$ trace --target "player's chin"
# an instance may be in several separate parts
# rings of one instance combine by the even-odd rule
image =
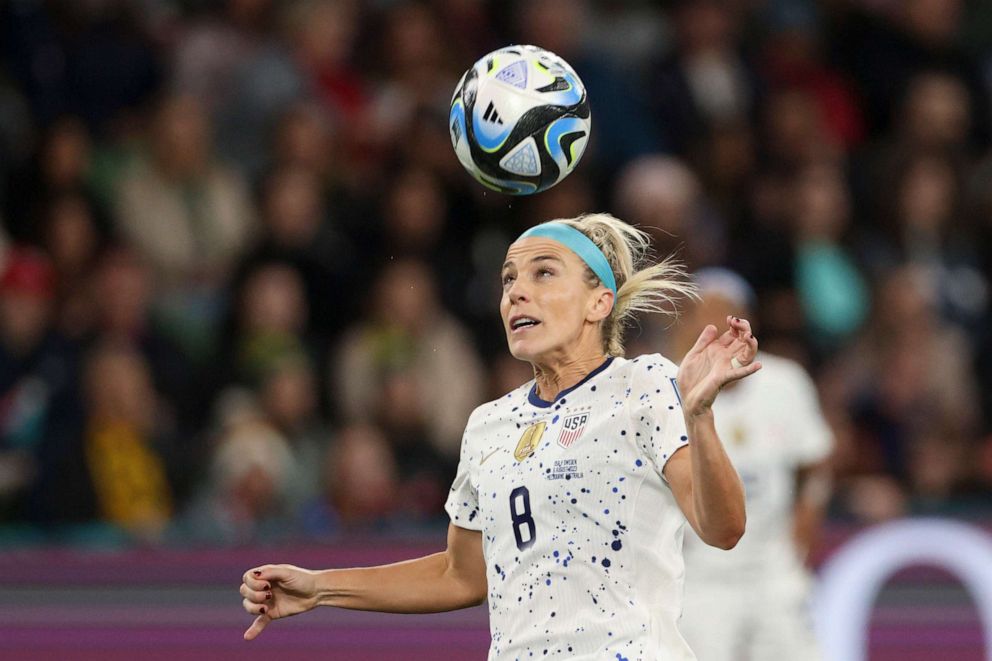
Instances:
[[[533,362],[539,354],[535,347],[533,342],[528,338],[514,337],[512,334],[507,337],[508,348],[511,355],[516,359],[529,362]]]

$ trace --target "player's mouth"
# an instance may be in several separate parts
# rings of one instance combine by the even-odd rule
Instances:
[[[541,322],[533,317],[522,315],[516,315],[510,318],[509,323],[511,334],[515,334],[522,333],[539,325]]]

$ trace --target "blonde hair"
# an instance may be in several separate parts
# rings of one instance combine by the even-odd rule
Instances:
[[[603,342],[605,354],[613,356],[624,356],[623,335],[638,312],[657,313],[674,317],[678,315],[677,301],[682,298],[698,298],[697,287],[690,279],[683,265],[673,255],[653,264],[649,234],[607,213],[593,213],[571,218],[552,221],[568,225],[584,234],[602,251],[613,271],[617,286],[617,295],[612,311],[602,323]],[[587,265],[586,276],[590,286],[597,286],[601,281]]]

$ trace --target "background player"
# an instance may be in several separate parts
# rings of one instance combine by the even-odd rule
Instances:
[[[823,515],[830,491],[830,472],[826,460],[832,449],[832,435],[822,416],[812,380],[796,362],[762,352],[762,373],[727,388],[714,406],[717,430],[745,486],[749,530],[730,553],[712,550],[690,531],[684,542],[686,568],[684,613],[680,628],[700,661],[768,661],[784,659],[803,661],[819,658],[807,605],[811,578],[803,564]],[[726,269],[704,269],[696,274],[702,300],[689,306],[674,336],[679,350],[691,349],[693,329],[729,315],[748,315],[754,306],[754,295],[746,280]]]
[[[707,325],[678,368],[658,354],[623,359],[622,330],[634,311],[658,311],[675,296],[692,291],[680,269],[667,262],[642,267],[649,243],[644,234],[609,215],[598,214],[536,226],[511,245],[503,268],[501,314],[511,354],[534,365],[535,379],[472,413],[464,435],[459,468],[446,507],[451,517],[446,552],[382,567],[313,572],[286,565],[267,565],[246,571],[241,588],[245,610],[258,616],[244,637],[254,639],[270,621],[324,605],[391,612],[434,612],[476,605],[488,596],[492,639],[489,658],[650,659],[693,659],[675,624],[681,610],[683,525],[687,521],[707,544],[732,548],[744,531],[744,491],[716,433],[711,406],[721,388],[758,370],[756,341],[746,320],[728,318],[725,334]]]

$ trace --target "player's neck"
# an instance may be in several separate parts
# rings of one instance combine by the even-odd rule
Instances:
[[[581,382],[590,373],[601,365],[606,357],[601,351],[591,355],[588,354],[580,357],[565,357],[560,360],[542,364],[534,364],[534,368],[536,387],[536,394],[544,401],[554,401],[559,394]]]

